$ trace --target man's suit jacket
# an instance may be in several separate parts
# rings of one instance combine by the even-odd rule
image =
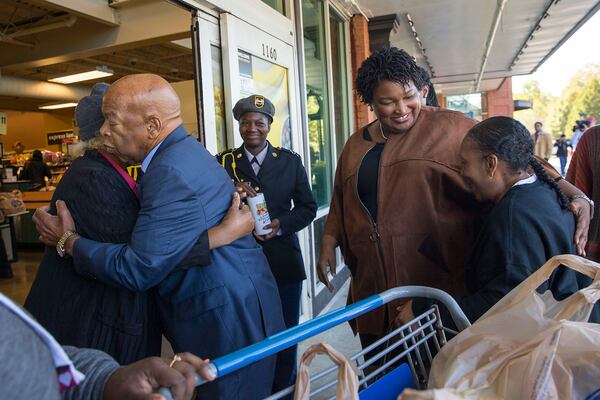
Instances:
[[[296,232],[310,224],[316,215],[317,205],[314,199],[308,180],[306,172],[298,155],[290,150],[274,147],[268,142],[268,149],[258,174],[256,175],[245,153],[243,146],[223,152],[217,155],[217,160],[226,170],[233,180],[235,177],[233,163],[235,161],[235,169],[238,178],[251,184],[256,190],[264,194],[271,219],[279,218],[282,234],[263,242],[258,242],[262,246],[272,271],[278,284],[298,282],[306,279],[305,268]]]
[[[217,357],[260,340],[284,328],[277,287],[262,250],[249,235],[231,244],[211,251],[212,265],[174,270],[195,243],[199,233],[219,223],[227,212],[235,189],[226,173],[200,143],[180,126],[163,141],[146,170],[141,186],[141,209],[129,244],[122,245],[101,243],[82,238],[76,241],[73,255],[75,267],[80,273],[86,273],[109,284],[142,291],[157,284],[158,302],[166,335],[176,352],[189,351],[203,357]]]

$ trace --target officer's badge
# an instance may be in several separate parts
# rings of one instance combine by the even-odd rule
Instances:
[[[265,100],[263,96],[254,96],[254,106],[259,109],[263,108],[265,103]]]

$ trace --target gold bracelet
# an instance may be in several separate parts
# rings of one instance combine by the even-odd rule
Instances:
[[[56,248],[57,252],[60,257],[64,257],[66,254],[65,244],[70,237],[76,234],[76,232],[72,230],[67,230],[62,236],[57,243]]]

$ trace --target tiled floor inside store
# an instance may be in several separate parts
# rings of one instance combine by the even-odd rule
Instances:
[[[36,274],[40,262],[43,256],[43,249],[38,249],[17,250],[18,261],[11,263],[14,277],[10,279],[0,279],[0,292],[20,304],[23,304],[28,294]]]

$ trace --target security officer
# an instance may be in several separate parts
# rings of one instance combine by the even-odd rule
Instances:
[[[256,196],[257,192],[264,194],[272,223],[264,227],[272,229],[271,233],[264,235],[254,234],[257,240],[262,246],[273,274],[277,282],[286,326],[290,328],[298,324],[302,283],[306,278],[304,265],[298,239],[296,233],[311,223],[316,214],[317,206],[311,191],[306,173],[299,155],[287,149],[274,147],[266,140],[275,112],[274,104],[263,96],[253,95],[238,101],[233,110],[234,118],[239,121],[239,131],[244,143],[238,148],[228,150],[217,155],[217,159],[227,171],[240,191],[244,191],[250,197]],[[278,354],[275,378],[273,388],[274,392],[292,385],[295,381],[296,369],[296,346]]]

